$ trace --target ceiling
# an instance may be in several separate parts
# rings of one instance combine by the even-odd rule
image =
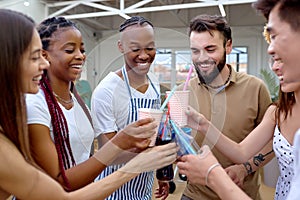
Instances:
[[[93,0],[71,1],[64,1],[60,0],[56,1],[50,0],[42,0],[46,5],[47,11],[49,16],[57,16],[59,15],[82,23],[89,27],[94,33],[110,30],[117,30],[122,21],[127,18],[134,15],[140,15],[145,17],[153,23],[155,27],[170,28],[187,28],[189,21],[198,14],[221,14],[226,15],[226,17],[231,26],[255,26],[264,24],[264,19],[260,16],[256,14],[255,10],[250,5],[257,0],[144,0],[140,1],[134,0]]]

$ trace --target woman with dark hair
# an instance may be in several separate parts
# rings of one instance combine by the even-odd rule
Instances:
[[[32,19],[18,12],[5,9],[0,9],[0,44],[2,48],[0,55],[0,82],[1,86],[0,110],[0,199],[6,199],[12,194],[19,199],[28,199],[32,200],[39,199],[49,200],[56,199],[103,199],[123,184],[136,176],[141,172],[156,169],[174,162],[176,155],[176,151],[175,144],[166,145],[157,147],[144,151],[131,160],[126,166],[105,179],[92,184],[74,192],[68,193],[64,191],[63,187],[40,169],[33,159],[30,149],[26,119],[25,93],[29,93],[33,94],[39,92],[39,82],[42,77],[43,71],[49,67],[49,64],[42,55],[42,44],[34,23]],[[126,127],[128,132],[137,134],[143,131],[152,134],[155,126],[151,122],[150,118],[130,126]],[[119,149],[111,143],[104,146],[104,152],[101,148],[101,157],[107,154],[112,154]],[[113,156],[106,156],[108,162]],[[101,164],[101,160],[93,159],[97,162]],[[143,163],[142,167],[139,163]]]

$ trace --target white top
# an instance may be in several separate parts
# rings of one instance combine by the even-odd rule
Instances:
[[[277,125],[274,132],[273,145],[274,153],[275,153],[277,160],[280,172],[280,174],[277,181],[275,195],[274,199],[277,200],[284,200],[288,197],[287,196],[290,191],[291,183],[291,181],[294,175],[293,163],[294,161],[294,154],[293,152],[294,148],[279,131],[278,127]]]
[[[89,120],[80,105],[72,94],[72,98],[74,102],[74,106],[70,110],[66,110],[59,102],[59,104],[67,121],[69,132],[70,139],[70,143],[73,154],[76,164],[78,164],[88,159],[90,155],[91,146],[95,137],[94,132]],[[54,140],[53,134],[53,130],[50,113],[47,105],[44,93],[41,88],[37,94],[26,94],[26,102],[27,110],[28,124],[39,124],[47,126],[50,130],[52,140]]]
[[[293,142],[294,150],[294,166],[293,164],[294,171],[294,175],[292,180],[291,185],[290,191],[288,195],[287,200],[299,200],[300,198],[300,130],[299,128],[294,137],[294,144]]]
[[[152,108],[160,105],[160,93],[159,82],[152,75],[148,74],[151,83],[145,93],[141,93],[130,86],[116,74],[114,72],[110,72],[99,84],[93,92],[91,103],[91,111],[94,122],[94,127],[96,132],[102,134],[117,131],[124,128],[128,124],[137,120],[137,108]],[[150,200],[152,196],[152,191],[154,176],[154,171],[142,173],[138,176],[122,186],[107,198],[107,200]],[[104,171],[100,174],[99,179],[101,179],[118,170],[123,164],[106,167]]]
[[[95,132],[99,134],[108,133],[121,130],[127,125],[128,119],[128,115],[130,107],[130,98],[126,84],[115,72],[110,72],[98,85],[95,89],[92,96],[91,105],[91,113],[93,121]],[[148,101],[139,101],[136,99],[157,99],[157,94],[150,85],[145,93],[140,92],[131,87],[130,88],[132,96],[137,100],[134,103],[139,107],[150,107],[147,105]],[[149,73],[149,78],[160,95],[159,84],[155,77]]]

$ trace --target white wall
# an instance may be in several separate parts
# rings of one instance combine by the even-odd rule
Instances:
[[[27,1],[31,4],[29,6],[25,6],[24,4],[24,0],[2,0],[0,3],[0,8],[3,8],[15,10],[23,13],[31,17],[38,23],[43,20],[46,16],[45,3],[44,5],[41,1],[33,0],[29,0]]]

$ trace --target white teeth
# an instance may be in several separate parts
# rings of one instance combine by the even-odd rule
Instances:
[[[141,66],[145,66],[149,63],[137,63]]]
[[[42,78],[42,76],[37,76],[39,77],[35,77],[31,80],[36,81],[40,81]]]
[[[282,81],[283,80],[283,76],[278,76],[279,80]]]
[[[211,66],[211,64],[201,64],[200,67],[207,68]]]
[[[73,65],[72,68],[76,68],[81,69],[82,67],[82,65]]]

